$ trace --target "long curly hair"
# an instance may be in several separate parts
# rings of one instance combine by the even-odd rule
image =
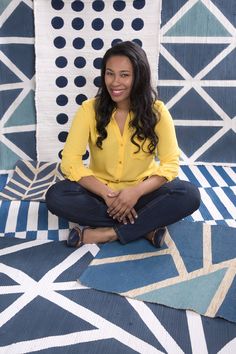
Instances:
[[[154,107],[154,103],[157,98],[157,94],[152,87],[151,82],[151,75],[150,68],[145,51],[136,43],[129,41],[123,41],[125,42],[120,42],[107,50],[102,60],[101,71],[101,85],[97,93],[95,103],[96,125],[98,136],[96,143],[97,146],[102,149],[102,142],[107,136],[106,126],[109,124],[113,111],[117,104],[111,99],[105,84],[105,77],[106,63],[110,57],[119,55],[128,57],[132,64],[133,70],[133,83],[130,96],[130,109],[133,113],[133,118],[130,122],[130,125],[133,129],[133,133],[131,137],[131,142],[138,147],[136,153],[142,148],[145,141],[149,139],[148,149],[148,153],[152,154],[157,146],[158,138],[154,131],[158,118],[158,114]]]

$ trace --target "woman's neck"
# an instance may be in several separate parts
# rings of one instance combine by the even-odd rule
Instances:
[[[119,102],[121,103],[117,103],[116,107],[117,111],[124,112],[129,112],[130,108],[130,102]]]

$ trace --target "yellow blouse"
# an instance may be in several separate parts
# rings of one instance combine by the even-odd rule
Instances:
[[[112,115],[111,120],[107,127],[107,137],[102,144],[102,150],[98,148],[96,144],[97,136],[94,106],[94,99],[85,100],[77,112],[73,120],[62,154],[61,169],[67,179],[74,181],[78,181],[85,176],[94,176],[114,190],[122,189],[128,186],[134,185],[148,177],[155,175],[164,176],[170,181],[178,175],[179,161],[179,150],[174,127],[173,121],[169,112],[162,101],[156,101],[155,105],[160,119],[157,124],[155,130],[159,140],[155,154],[146,153],[142,149],[136,154],[137,148],[130,140],[133,128],[129,128],[129,122],[132,118],[132,113],[128,115],[122,135],[114,117],[115,109]],[[88,146],[90,153],[90,161],[88,167],[83,164],[82,157],[85,153]],[[148,141],[144,143],[144,150],[147,151]]]

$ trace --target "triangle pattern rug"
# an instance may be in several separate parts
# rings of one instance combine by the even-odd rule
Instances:
[[[235,305],[236,291],[236,233],[235,228],[226,227],[218,225],[210,225],[197,222],[193,223],[182,221],[168,227],[168,234],[163,248],[159,250],[155,249],[145,238],[123,246],[118,242],[109,243],[102,246],[100,251],[79,279],[82,284],[98,290],[115,293],[132,298],[153,303],[157,303],[179,309],[189,309],[209,317],[221,317],[236,323],[236,309]]]

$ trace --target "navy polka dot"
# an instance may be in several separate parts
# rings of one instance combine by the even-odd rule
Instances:
[[[100,87],[101,85],[101,77],[99,76],[94,79],[94,84],[96,87]]]
[[[145,5],[145,0],[134,0],[133,2],[133,6],[134,8],[139,10],[143,8]]]
[[[143,28],[144,24],[143,20],[141,18],[137,18],[133,20],[132,23],[132,28],[137,31],[141,30]]]
[[[96,69],[101,69],[102,59],[103,58],[96,58],[95,60],[94,58],[93,64]]]
[[[55,47],[60,49],[61,48],[65,47],[66,43],[66,41],[64,37],[58,36],[60,37],[56,37],[54,40],[54,45]]]
[[[84,102],[83,101],[87,100],[87,96],[82,94],[80,94],[76,96],[76,100],[75,98],[77,104],[80,105]]]
[[[63,19],[60,17],[54,17],[51,22],[53,28],[58,29],[59,29],[63,27],[64,23]]]
[[[85,86],[86,82],[86,80],[84,76],[77,76],[74,80],[74,82],[77,87],[81,87]]]
[[[74,61],[74,63],[75,67],[80,68],[81,68],[85,67],[86,63],[86,61],[84,57],[77,57]]]
[[[96,11],[100,12],[101,10],[102,12],[105,6],[105,3],[104,2],[100,0],[95,0],[97,1],[93,1],[92,6],[92,8]]]
[[[65,76],[61,76],[57,78],[56,81],[56,85],[61,88],[66,86],[68,83],[68,81],[66,77]]]
[[[63,131],[59,133],[58,136],[58,140],[61,142],[65,142],[68,135],[68,132],[64,131]]]
[[[95,38],[92,42],[92,47],[96,50],[97,50],[101,49],[104,45],[104,44],[103,40],[99,38]]]
[[[117,11],[123,11],[125,9],[126,5],[125,1],[114,1],[113,6],[113,8]]]
[[[51,3],[52,7],[56,10],[61,10],[64,6],[64,2],[60,0],[52,0]]]
[[[73,42],[73,47],[76,49],[82,49],[84,47],[85,43],[84,39],[79,37],[78,37],[74,39]]]
[[[93,20],[92,23],[92,27],[93,29],[98,31],[102,29],[104,27],[104,23],[102,19],[98,18],[97,18]]]
[[[61,160],[62,158],[62,151],[64,150],[60,150],[58,154],[58,156]]]
[[[119,18],[117,18],[113,20],[111,24],[112,28],[117,31],[121,30],[123,28],[124,24],[123,20]]]
[[[133,42],[137,44],[141,47],[142,47],[142,41],[139,39],[133,39]]]
[[[66,114],[62,113],[61,113],[59,114],[58,114],[56,118],[57,122],[57,123],[62,125],[67,123],[68,121],[68,116]]]
[[[57,67],[62,68],[66,67],[67,63],[67,61],[66,57],[61,56],[56,59],[55,63]]]
[[[86,153],[83,155],[82,160],[84,160],[88,159],[89,155],[88,149],[87,151],[86,149]]]
[[[56,99],[57,104],[60,106],[65,106],[68,102],[68,97],[65,95],[59,95]]]
[[[114,39],[111,44],[111,46],[113,46],[117,44],[118,43],[122,42],[122,39]]]
[[[83,10],[84,8],[84,3],[81,1],[75,0],[77,1],[73,1],[73,4],[72,2],[71,7],[73,10],[78,12]]]
[[[78,17],[79,18],[74,18],[72,21],[72,27],[77,30],[81,30],[84,26],[84,22],[83,19]]]

